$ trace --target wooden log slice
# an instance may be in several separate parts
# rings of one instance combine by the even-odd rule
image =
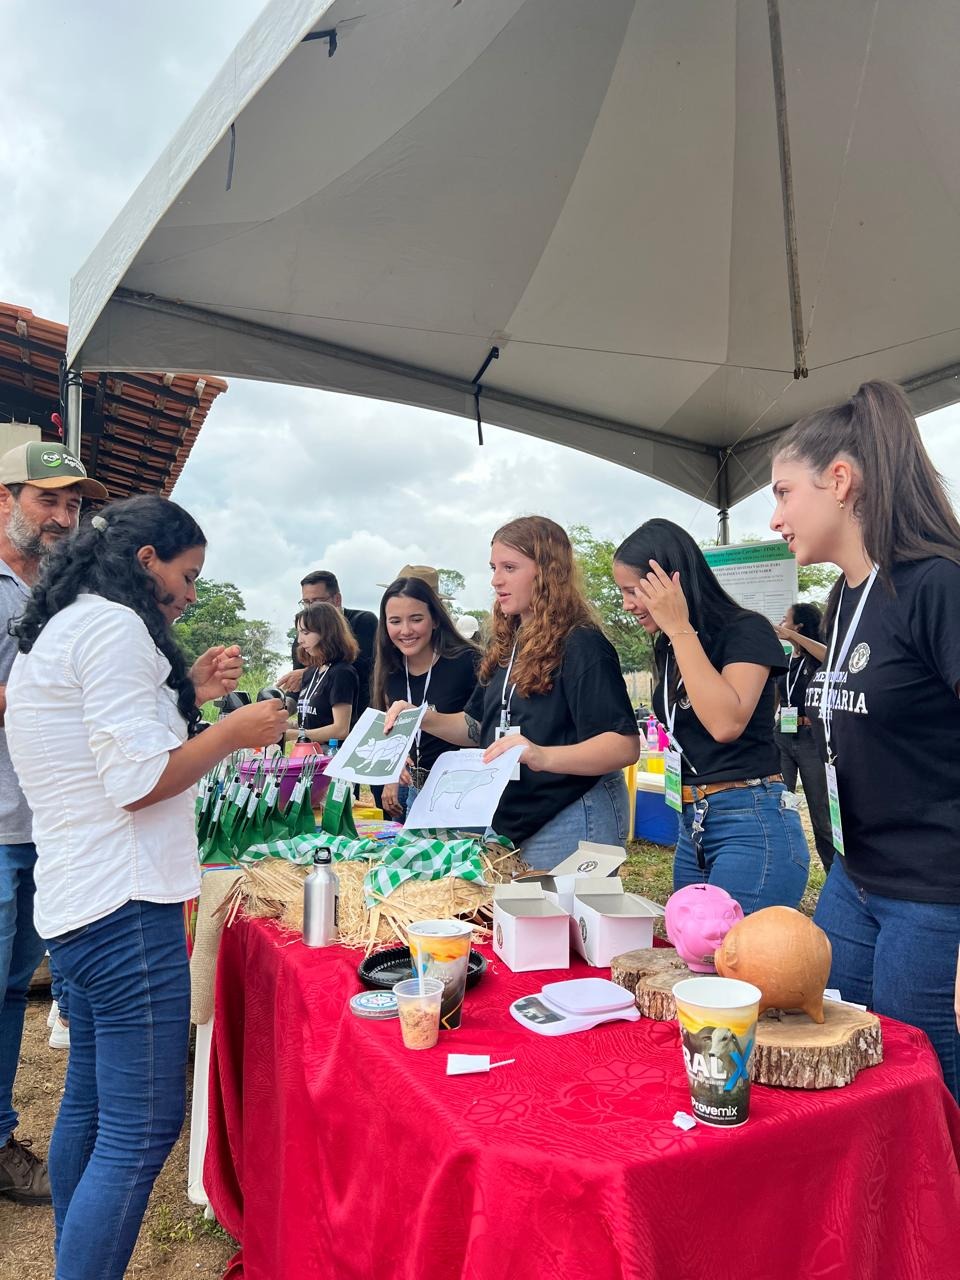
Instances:
[[[883,1062],[881,1025],[874,1015],[835,1001],[824,1001],[824,1024],[815,1024],[803,1011],[768,1011],[758,1023],[751,1073],[754,1082],[775,1086],[814,1089],[841,1087],[851,1083],[862,1069]],[[644,1016],[664,1022],[676,1018],[676,1007],[672,992],[677,982],[693,975],[675,953],[661,948],[628,953],[613,960],[611,970],[613,980],[634,991],[636,1005]]]

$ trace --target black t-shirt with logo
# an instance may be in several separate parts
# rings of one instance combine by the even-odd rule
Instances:
[[[712,665],[719,671],[729,664],[747,663],[770,668],[772,674],[765,684],[751,718],[738,740],[727,743],[717,742],[699,720],[684,690],[680,686],[673,732],[683,751],[682,780],[686,785],[767,777],[780,772],[780,756],[774,733],[775,675],[787,668],[788,662],[782,645],[769,621],[760,614],[746,611],[724,627],[705,649]],[[663,671],[652,701],[655,713],[662,723],[667,724],[663,695]],[[670,650],[671,688],[675,682],[675,659]]]
[[[810,682],[820,665],[810,654],[802,653],[790,657],[788,670],[776,678],[776,687],[781,707],[791,706],[797,708],[800,716],[806,716],[806,693]]]
[[[432,668],[429,686],[425,691],[427,675],[411,675],[409,683],[410,701],[419,706],[425,699],[441,713],[453,714],[464,710],[476,686],[479,655],[471,649],[456,655],[439,658]],[[411,752],[419,769],[429,770],[442,752],[455,749],[448,743],[426,732],[422,732],[418,751]],[[399,700],[408,700],[407,681],[403,671],[389,673],[386,680],[387,705]]]
[[[358,688],[358,677],[353,665],[345,662],[337,662],[330,665],[324,674],[317,668],[308,668],[304,675],[298,702],[298,726],[303,729],[310,730],[328,725],[333,721],[333,706],[348,704],[355,708]]]
[[[922,902],[960,903],[960,700],[956,692],[960,679],[960,566],[939,557],[895,566],[891,574],[896,594],[891,595],[880,579],[873,584],[845,663],[831,683],[831,747],[835,756],[847,871],[860,887],[884,896]],[[843,589],[836,646],[838,651],[866,585]],[[806,713],[817,723],[818,739],[823,737],[819,718],[825,673],[821,670],[809,684]]]
[[[608,731],[633,736],[639,732],[615,649],[598,629],[578,626],[567,638],[560,667],[554,674],[551,691],[524,697],[515,691],[511,704],[510,723],[532,742],[544,746],[564,746],[582,742]],[[599,778],[531,771],[521,763],[519,780],[508,783],[491,826],[517,846],[594,786]],[[481,744],[485,747],[493,743],[499,722],[506,667],[495,672],[488,685],[478,685],[464,710],[481,725]]]

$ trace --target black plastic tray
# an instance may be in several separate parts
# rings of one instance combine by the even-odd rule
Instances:
[[[360,979],[368,988],[390,990],[397,982],[415,977],[409,947],[394,947],[372,954],[362,961],[357,970]],[[469,989],[479,981],[487,968],[486,957],[472,949],[469,956],[466,985]]]

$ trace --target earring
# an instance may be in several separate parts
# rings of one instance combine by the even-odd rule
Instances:
[[[841,510],[845,509],[845,504],[843,500],[838,500],[838,505]]]

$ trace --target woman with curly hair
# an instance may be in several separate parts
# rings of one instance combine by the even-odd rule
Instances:
[[[527,515],[502,526],[493,536],[490,563],[495,598],[491,636],[480,666],[480,682],[462,714],[443,715],[428,710],[423,722],[424,730],[457,746],[485,746],[487,762],[513,747],[522,747],[518,777],[507,785],[491,826],[523,849],[526,860],[533,866],[552,866],[575,850],[582,839],[622,845],[628,831],[628,797],[622,769],[637,760],[640,750],[636,721],[615,652],[579,586],[571,543],[561,526],[544,517]],[[390,709],[394,714],[408,704],[400,702]]]
[[[192,517],[175,503],[151,494],[110,504],[51,554],[15,631],[19,647],[7,687],[5,727],[11,757],[31,809],[37,854],[35,923],[70,991],[70,1053],[65,1090],[49,1151],[58,1280],[120,1280],[133,1248],[152,1185],[183,1124],[188,1048],[190,987],[182,904],[200,892],[193,787],[202,775],[234,750],[276,742],[287,720],[279,699],[245,706],[200,733],[199,704],[234,689],[243,666],[238,649],[211,648],[189,670],[170,627],[196,596],[195,583],[204,562],[205,537]]]

